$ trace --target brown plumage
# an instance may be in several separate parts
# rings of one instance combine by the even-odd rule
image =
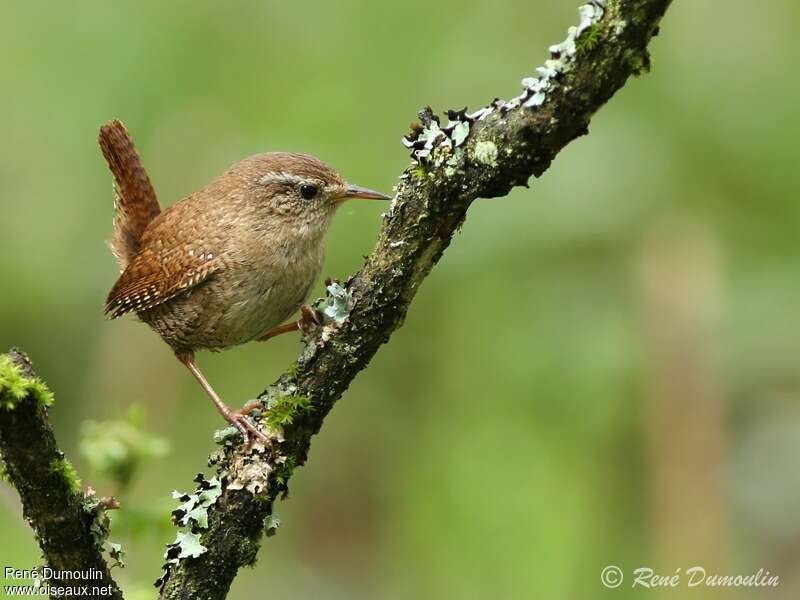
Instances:
[[[124,125],[119,120],[113,120],[99,128],[99,145],[114,177],[116,194],[113,234],[110,244],[112,251],[123,269],[139,251],[141,238],[148,224],[161,212],[155,192],[132,141]]]
[[[124,270],[108,295],[105,310],[112,319],[133,311],[156,331],[194,375],[226,419],[237,426],[245,439],[251,434],[264,438],[242,411],[232,411],[220,399],[197,368],[193,353],[200,349],[217,350],[296,329],[297,324],[278,326],[302,306],[320,272],[324,256],[324,237],[338,204],[351,197],[389,199],[383,194],[346,183],[335,171],[317,158],[307,155],[275,152],[256,155],[240,161],[201,190],[160,212],[154,191],[127,132],[118,120],[100,128],[100,145],[116,180],[118,200],[111,246]]]

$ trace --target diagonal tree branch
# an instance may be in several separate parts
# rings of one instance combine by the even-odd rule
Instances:
[[[52,401],[52,395],[34,373],[30,362],[25,355],[12,349],[7,355],[0,355],[0,449],[8,478],[19,492],[23,507],[23,514],[34,530],[48,568],[53,569],[53,576],[42,570],[46,585],[51,587],[51,597],[100,597],[121,599],[122,595],[111,575],[101,552],[102,542],[92,530],[98,512],[89,509],[72,466],[57,446],[46,409]],[[74,588],[88,585],[88,593],[55,593],[56,588]],[[85,580],[62,575],[61,571],[80,572]],[[93,509],[99,505],[93,502]]]
[[[631,76],[649,68],[648,44],[671,0],[593,0],[580,8],[581,20],[564,42],[551,48],[551,59],[538,71],[539,76],[523,80],[524,89],[520,97],[468,114],[464,111],[449,111],[450,124],[442,126],[429,108],[421,112],[422,125],[405,138],[415,161],[401,176],[395,199],[386,217],[375,249],[345,286],[329,286],[330,297],[319,306],[328,317],[328,323],[314,334],[295,366],[260,396],[269,409],[261,423],[273,441],[270,447],[245,450],[223,439],[221,449],[212,459],[223,482],[219,498],[207,507],[208,526],[193,525],[189,533],[194,537],[188,547],[182,542],[171,545],[161,598],[224,599],[239,567],[254,562],[266,523],[267,534],[274,530],[270,518],[274,498],[285,493],[293,468],[305,463],[312,436],[318,431],[330,409],[379,348],[401,324],[420,284],[438,261],[475,198],[504,196],[516,185],[526,185],[530,175],[540,176],[564,145],[587,132],[590,118]],[[218,484],[201,481],[198,492]]]

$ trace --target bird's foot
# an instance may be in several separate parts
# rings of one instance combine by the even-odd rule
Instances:
[[[264,408],[262,403],[258,401],[251,401],[239,410],[229,410],[223,415],[227,421],[237,428],[243,438],[246,449],[251,447],[255,438],[265,444],[269,444],[270,440],[265,434],[256,427],[249,417],[253,410]]]
[[[257,401],[250,401],[241,409],[233,410],[226,404],[222,400],[205,378],[196,363],[193,352],[176,352],[177,357],[190,371],[210,398],[219,412],[227,422],[236,427],[243,437],[246,448],[251,448],[254,437],[267,445],[271,442],[268,437],[255,426],[248,416],[257,408],[264,409],[263,404]]]
[[[303,305],[301,308],[301,318],[297,321],[297,325],[302,334],[306,336],[310,335],[318,328],[324,324],[324,319],[322,314],[317,310],[308,305]]]

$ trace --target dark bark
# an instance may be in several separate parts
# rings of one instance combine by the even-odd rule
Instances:
[[[45,566],[57,571],[78,571],[98,577],[86,581],[59,577],[51,578],[46,585],[67,587],[88,585],[90,592],[93,586],[108,586],[112,593],[82,596],[92,598],[123,598],[109,573],[109,569],[91,532],[92,514],[84,509],[84,498],[72,467],[58,447],[49,421],[46,404],[35,389],[27,392],[23,398],[16,399],[0,384],[0,448],[8,478],[19,492],[25,518],[34,530],[45,560]],[[8,355],[26,380],[35,381],[32,365],[25,355],[13,350]],[[30,568],[29,565],[7,565],[16,568]],[[20,581],[21,586],[30,582]]]

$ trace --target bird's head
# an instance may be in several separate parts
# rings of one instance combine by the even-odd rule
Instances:
[[[370,189],[349,183],[332,168],[319,159],[311,155],[277,152],[254,155],[235,165],[231,171],[245,188],[249,191],[247,195],[253,209],[267,214],[272,218],[295,223],[299,226],[311,229],[326,229],[337,207],[347,200],[353,198],[391,200],[390,196]]]

